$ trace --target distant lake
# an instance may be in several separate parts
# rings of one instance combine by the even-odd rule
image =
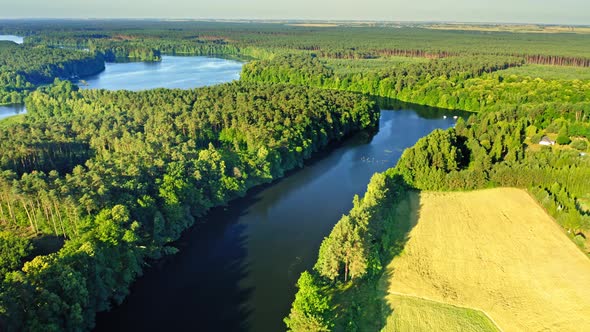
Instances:
[[[201,56],[162,56],[162,62],[141,62],[107,63],[104,71],[97,75],[83,79],[78,82],[82,89],[130,90],[135,91],[159,88],[175,88],[186,89],[213,85],[239,79],[243,63],[233,60]]]
[[[0,119],[1,119],[26,112],[25,106],[21,104],[18,104],[14,105],[8,105],[0,106]]]
[[[107,63],[104,71],[97,75],[81,79],[76,83],[83,89],[131,90],[136,91],[159,88],[173,88],[188,89],[224,83],[239,79],[243,63],[238,61],[219,58],[200,56],[163,56],[161,62],[141,62]],[[0,107],[0,119],[21,113],[26,112],[24,105],[7,105]],[[22,37],[0,35],[0,37],[17,37],[22,41]]]
[[[22,44],[24,40],[24,37],[17,36],[13,35],[0,35],[0,41],[12,41],[19,44]]]

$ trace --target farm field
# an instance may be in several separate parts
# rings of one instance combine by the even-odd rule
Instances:
[[[392,294],[389,298],[396,310],[394,315],[390,315],[387,320],[385,331],[407,332],[462,331],[500,331],[482,311],[472,309],[464,308],[411,296],[394,295]]]
[[[430,29],[441,30],[477,31],[494,32],[532,33],[561,33],[559,34],[568,33],[572,33],[585,34],[590,33],[590,27],[586,26],[577,26],[551,25],[523,24],[474,24],[456,23],[454,24],[439,24],[427,25],[426,27]]]
[[[472,308],[488,315],[502,331],[579,331],[582,326],[590,327],[590,261],[525,191],[511,188],[501,188],[477,191],[447,193],[423,192],[415,197],[420,203],[418,222],[409,234],[409,239],[401,255],[393,259],[384,275],[387,303],[392,311],[384,330],[424,330],[423,320],[437,320],[455,324],[447,330],[493,330],[479,312],[462,308]],[[461,326],[479,326],[490,328],[461,328]]]
[[[533,78],[539,78],[547,80],[572,80],[576,79],[583,80],[590,80],[590,68],[583,67],[563,66],[541,65],[531,64],[527,64],[519,67],[514,67],[496,72],[504,76],[513,75],[530,77]]]
[[[395,56],[385,58],[367,59],[324,59],[325,62],[328,67],[334,70],[335,74],[339,75],[343,75],[359,73],[365,73],[373,71],[376,72],[389,70],[405,63],[425,63],[429,61],[427,58]]]

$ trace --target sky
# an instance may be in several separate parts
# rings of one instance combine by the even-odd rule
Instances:
[[[590,0],[423,0],[235,0],[0,0],[0,18],[179,18],[202,19],[290,19],[313,20],[374,20],[397,21],[437,21],[470,22],[530,23],[590,25]]]

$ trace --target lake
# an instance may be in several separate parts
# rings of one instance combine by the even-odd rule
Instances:
[[[0,41],[12,41],[18,44],[22,44],[24,41],[24,37],[17,36],[13,35],[1,35],[0,33]]]
[[[24,105],[22,104],[15,104],[13,105],[0,105],[0,119],[1,119],[19,114],[25,113],[26,109]]]
[[[239,61],[202,56],[162,56],[162,62],[147,62],[106,63],[104,71],[97,75],[85,78],[76,82],[83,89],[131,90],[135,91],[159,88],[177,88],[184,89],[195,88],[233,81],[239,79],[243,63]],[[25,112],[26,110],[23,105],[6,105],[0,107],[0,119]]]
[[[239,79],[240,74],[243,63],[238,61],[219,58],[200,56],[162,56],[161,62],[139,62],[107,63],[104,71],[97,75],[85,78],[77,83],[84,89],[130,90],[135,91],[159,88],[174,88],[187,89],[213,85]]]
[[[0,119],[19,114],[26,112],[24,105],[4,105],[0,106]],[[13,35],[0,35],[0,41],[12,41],[19,44],[22,44],[24,40],[24,37],[17,36]]]
[[[353,195],[364,193],[372,175],[395,165],[403,150],[436,128],[447,128],[454,125],[454,113],[422,107],[412,108],[408,106],[381,112],[379,131],[375,135],[365,132],[359,133],[328,151],[321,153],[299,170],[274,183],[251,191],[246,197],[230,202],[229,206],[213,209],[201,223],[188,230],[176,244],[180,252],[157,263],[135,282],[128,297],[122,305],[107,313],[98,313],[96,331],[129,330],[134,331],[285,331],[282,320],[288,313],[296,291],[295,284],[301,272],[312,267],[316,259],[320,243],[343,214],[351,210]]]

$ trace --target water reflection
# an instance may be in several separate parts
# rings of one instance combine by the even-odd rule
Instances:
[[[206,223],[190,230],[181,239],[181,252],[157,267],[149,270],[134,286],[128,299],[111,313],[99,314],[97,331],[124,330],[129,329],[147,331],[169,330],[184,331],[280,331],[285,329],[282,319],[287,315],[294,296],[296,281],[302,271],[311,268],[316,259],[320,243],[340,217],[351,209],[353,196],[364,192],[371,176],[395,165],[403,150],[434,129],[452,127],[456,121],[451,116],[460,114],[442,110],[449,116],[445,119],[442,114],[425,116],[412,108],[381,112],[380,129],[376,134],[361,133],[336,146],[306,164],[305,168],[292,172],[286,177],[274,183],[252,191],[245,198],[232,201],[228,207],[213,209],[205,219]]]
[[[24,37],[12,35],[0,35],[0,41],[12,41],[18,44],[22,44],[24,41]]]
[[[81,88],[86,89],[129,90],[135,91],[159,88],[176,88],[185,89],[213,85],[239,79],[239,75],[243,64],[239,61],[201,56],[162,56],[162,62],[137,62],[107,63],[104,71],[97,75],[77,81]]]
[[[26,111],[25,105],[21,104],[14,104],[12,105],[1,105],[0,108],[0,119],[20,114],[24,114]]]

